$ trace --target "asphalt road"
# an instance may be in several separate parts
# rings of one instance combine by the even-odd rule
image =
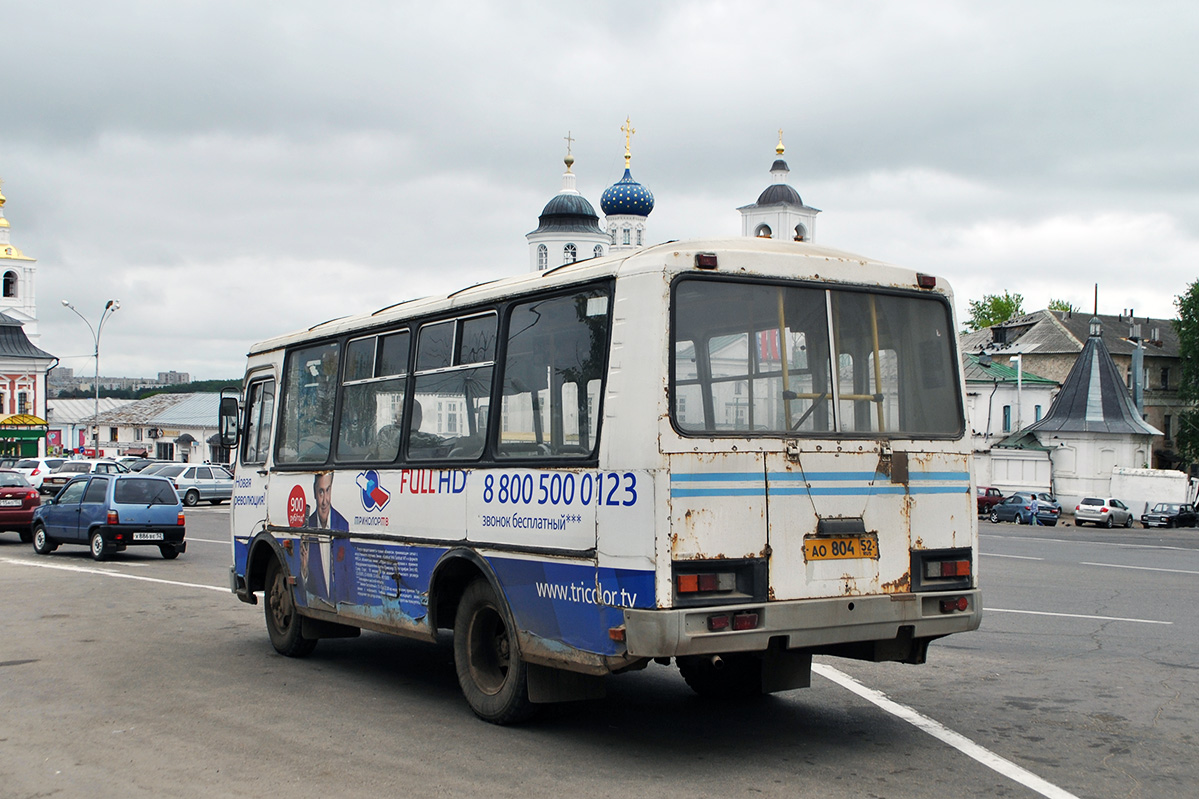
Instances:
[[[1020,527],[982,523],[982,574],[986,610],[982,630],[933,643],[925,666],[820,660],[810,688],[738,704],[710,704],[694,697],[674,668],[658,666],[610,679],[607,700],[552,707],[525,727],[500,728],[475,720],[458,691],[448,639],[435,646],[371,633],[354,640],[323,641],[305,661],[276,656],[266,637],[260,608],[240,604],[227,590],[228,549],[226,509],[199,508],[188,512],[189,551],[175,562],[162,560],[155,549],[133,550],[97,565],[80,546],[39,558],[12,533],[0,534],[0,797],[243,797],[282,794],[299,797],[418,796],[604,796],[1036,797],[1191,797],[1199,783],[1195,736],[1199,733],[1199,639],[1196,620],[1199,532]]]

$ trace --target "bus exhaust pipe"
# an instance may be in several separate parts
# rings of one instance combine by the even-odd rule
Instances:
[[[712,655],[710,661],[711,665],[714,670],[719,671],[723,669],[725,665],[723,660],[720,655]]]

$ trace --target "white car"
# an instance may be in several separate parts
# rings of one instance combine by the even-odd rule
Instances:
[[[103,459],[88,460],[83,459],[65,461],[44,477],[40,490],[44,493],[55,494],[70,481],[81,474],[111,474],[126,473],[131,471],[122,464],[111,460]]]
[[[43,494],[42,483],[45,476],[67,460],[63,458],[34,458],[19,460],[12,468],[24,475],[31,485]]]
[[[1106,498],[1086,497],[1076,506],[1074,514],[1075,520],[1075,526],[1081,526],[1085,523],[1089,523],[1110,528],[1115,526],[1132,527],[1134,518],[1132,511],[1118,499]]]

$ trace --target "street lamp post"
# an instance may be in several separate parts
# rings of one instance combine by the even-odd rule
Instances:
[[[68,300],[62,299],[62,305],[68,308],[83,320],[88,327],[93,336],[94,344],[95,372],[94,383],[95,395],[93,447],[94,457],[99,457],[99,426],[98,422],[99,410],[99,351],[100,339],[105,322],[120,308],[120,301],[111,299],[107,301],[103,310],[97,327],[93,328],[90,322]]]

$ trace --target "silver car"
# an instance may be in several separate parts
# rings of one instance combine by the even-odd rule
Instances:
[[[1109,528],[1117,526],[1132,527],[1134,519],[1132,511],[1118,499],[1085,497],[1074,509],[1075,526],[1081,526],[1085,523],[1091,523]]]
[[[194,506],[201,501],[207,501],[214,505],[231,499],[233,486],[233,475],[220,466],[180,463],[169,465],[155,472],[156,476],[165,477],[173,483],[180,498],[185,506]]]

